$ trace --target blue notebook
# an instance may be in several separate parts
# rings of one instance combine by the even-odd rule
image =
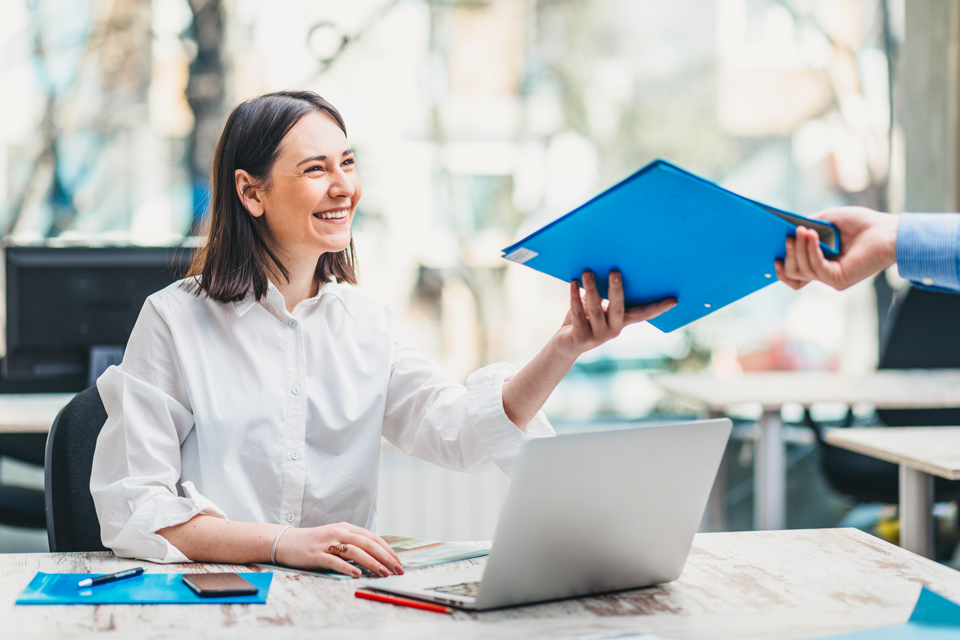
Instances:
[[[623,273],[627,306],[676,296],[677,306],[649,322],[665,332],[673,331],[776,281],[773,260],[784,257],[786,237],[794,235],[799,223],[818,232],[825,255],[832,257],[840,253],[840,233],[834,225],[788,213],[742,197],[663,160],[655,161],[578,208],[503,250],[503,257],[568,282],[581,279],[585,269],[595,272],[601,295],[606,296],[606,278],[611,269],[618,269]]]
[[[98,574],[50,574],[38,572],[17,599],[16,604],[39,604],[54,605],[77,604],[266,604],[273,574],[268,572],[247,572],[238,574],[258,588],[258,594],[245,596],[200,597],[182,581],[182,574],[156,573],[145,573],[139,576],[108,583],[94,587],[78,588],[77,583],[86,578],[96,578]]]

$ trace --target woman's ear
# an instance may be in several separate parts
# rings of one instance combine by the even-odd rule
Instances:
[[[255,217],[260,217],[264,212],[264,208],[261,199],[261,189],[257,187],[257,183],[249,173],[244,170],[238,169],[235,172],[235,182],[238,196],[241,203],[248,212]]]

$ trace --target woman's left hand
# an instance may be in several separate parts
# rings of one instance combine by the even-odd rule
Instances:
[[[678,304],[676,298],[669,298],[643,306],[625,308],[622,277],[618,271],[610,271],[608,283],[608,301],[602,301],[597,288],[594,274],[588,271],[583,274],[583,291],[581,295],[581,283],[575,280],[570,284],[570,309],[557,336],[558,347],[565,356],[575,358],[586,351],[590,350],[619,335],[624,326],[655,318]]]
[[[646,305],[625,309],[622,276],[617,270],[609,274],[608,301],[601,300],[593,273],[583,273],[583,296],[580,290],[580,282],[574,280],[570,286],[570,309],[560,329],[540,352],[512,378],[503,384],[503,408],[508,418],[522,431],[541,408],[552,391],[571,368],[579,355],[619,335],[624,326],[653,318],[669,310],[677,304],[676,299],[670,298]]]

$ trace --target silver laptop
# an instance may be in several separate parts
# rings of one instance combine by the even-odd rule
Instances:
[[[493,546],[485,563],[464,569],[422,572],[361,581],[368,588],[471,610],[483,610],[648,586],[674,580],[680,575],[701,519],[731,431],[731,421],[724,419],[566,434],[551,438],[539,438],[525,443],[500,517]]]

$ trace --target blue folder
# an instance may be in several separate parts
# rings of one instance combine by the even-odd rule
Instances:
[[[244,572],[239,574],[259,589],[257,594],[244,596],[200,597],[182,581],[183,574],[155,573],[145,573],[137,577],[120,580],[92,587],[78,588],[78,584],[82,579],[97,577],[97,574],[50,574],[38,572],[17,599],[16,604],[38,604],[55,605],[78,604],[266,604],[273,573]]]
[[[796,226],[801,224],[818,232],[825,256],[836,256],[840,250],[840,233],[834,225],[785,212],[738,195],[663,160],[655,161],[578,208],[503,250],[503,257],[566,281],[580,280],[585,269],[594,272],[601,295],[606,297],[606,277],[613,268],[622,271],[627,306],[647,303],[673,296],[679,301],[674,308],[649,322],[665,332],[673,331],[776,281],[773,260],[784,257],[786,237],[795,235]]]

